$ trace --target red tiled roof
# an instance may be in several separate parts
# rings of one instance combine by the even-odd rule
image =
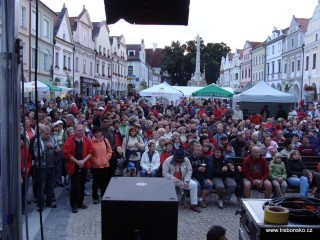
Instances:
[[[159,48],[154,49],[156,50],[150,49],[145,49],[146,53],[146,62],[152,67],[154,67],[161,68],[162,62],[164,58],[163,49]]]
[[[305,32],[307,31],[308,26],[310,19],[308,18],[296,18],[296,20],[299,24],[300,25],[302,30]]]

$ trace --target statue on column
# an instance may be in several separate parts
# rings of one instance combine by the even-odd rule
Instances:
[[[192,79],[188,81],[188,86],[199,86],[203,87],[208,85],[207,84],[205,78],[205,74],[201,74],[200,69],[200,38],[198,34],[196,38],[197,42],[197,46],[196,61],[196,68],[194,73],[191,78]]]

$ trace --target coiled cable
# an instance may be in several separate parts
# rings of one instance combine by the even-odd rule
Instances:
[[[292,220],[301,223],[315,224],[319,224],[320,222],[320,200],[315,198],[292,197],[278,197],[280,198],[275,198],[268,201],[264,203],[263,208],[263,209],[267,206],[278,206],[287,208],[289,211],[289,220]]]

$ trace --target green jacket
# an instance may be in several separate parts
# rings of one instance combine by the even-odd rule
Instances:
[[[284,179],[288,178],[287,177],[286,169],[284,164],[283,162],[279,163],[276,163],[272,160],[269,165],[269,178],[270,180],[274,180],[280,177],[282,177]]]

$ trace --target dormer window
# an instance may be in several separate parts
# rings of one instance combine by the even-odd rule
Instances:
[[[128,56],[135,56],[135,50],[129,50],[128,52]]]

